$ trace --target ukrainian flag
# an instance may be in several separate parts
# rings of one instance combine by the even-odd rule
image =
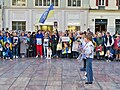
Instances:
[[[53,3],[43,14],[40,19],[39,22],[45,24],[43,23],[47,20],[46,19],[51,17],[52,15],[53,17],[54,12]]]

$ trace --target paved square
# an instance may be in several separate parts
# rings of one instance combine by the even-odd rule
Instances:
[[[77,60],[73,59],[56,59],[49,61],[47,61],[43,59],[42,60],[38,58],[39,59],[33,58],[26,58],[22,59],[17,59],[11,62],[8,60],[2,61],[4,60],[0,60],[0,90],[120,90],[120,66],[119,68],[120,62],[114,61],[109,63],[104,61],[100,61],[94,60],[93,63],[94,79],[94,83],[91,85],[85,85],[85,80],[82,79],[83,76],[84,78],[84,72],[82,72],[79,70],[82,65],[82,63],[78,63]]]

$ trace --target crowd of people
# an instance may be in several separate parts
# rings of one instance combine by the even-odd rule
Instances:
[[[4,32],[0,31],[0,57],[5,59],[10,58],[10,60],[13,60],[14,58],[33,57],[39,58],[37,57],[49,59],[54,58],[60,58],[64,57],[69,58],[75,58],[80,59],[81,57],[80,55],[82,51],[82,49],[85,45],[84,39],[87,34],[92,35],[92,41],[94,45],[95,48],[94,49],[95,53],[94,54],[98,60],[106,59],[108,62],[114,59],[116,60],[120,60],[120,34],[118,33],[117,33],[112,36],[111,36],[109,32],[104,33],[98,32],[95,34],[93,34],[88,28],[88,30],[84,32],[78,31],[74,32],[66,30],[67,31],[63,32],[56,30],[52,32],[39,30],[36,32],[24,32],[18,33],[14,31],[12,32]],[[65,41],[63,44],[63,37],[67,37],[69,39],[67,43]]]

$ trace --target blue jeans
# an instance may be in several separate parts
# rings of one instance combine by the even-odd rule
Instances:
[[[18,56],[18,47],[13,47],[13,56]]]
[[[48,47],[46,46],[44,46],[44,56],[47,56],[47,51]]]
[[[92,64],[92,60],[94,59],[90,58],[87,58],[86,63],[86,69],[88,82],[92,82],[93,81],[93,77]]]
[[[13,58],[12,53],[12,51],[7,52],[9,53],[4,52],[7,53],[2,57],[7,58],[5,57],[10,57],[11,60]]]

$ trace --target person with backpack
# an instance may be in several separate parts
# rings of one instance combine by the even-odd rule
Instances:
[[[120,60],[120,35],[117,35],[117,38],[115,40],[114,46],[116,58],[116,60]]]

